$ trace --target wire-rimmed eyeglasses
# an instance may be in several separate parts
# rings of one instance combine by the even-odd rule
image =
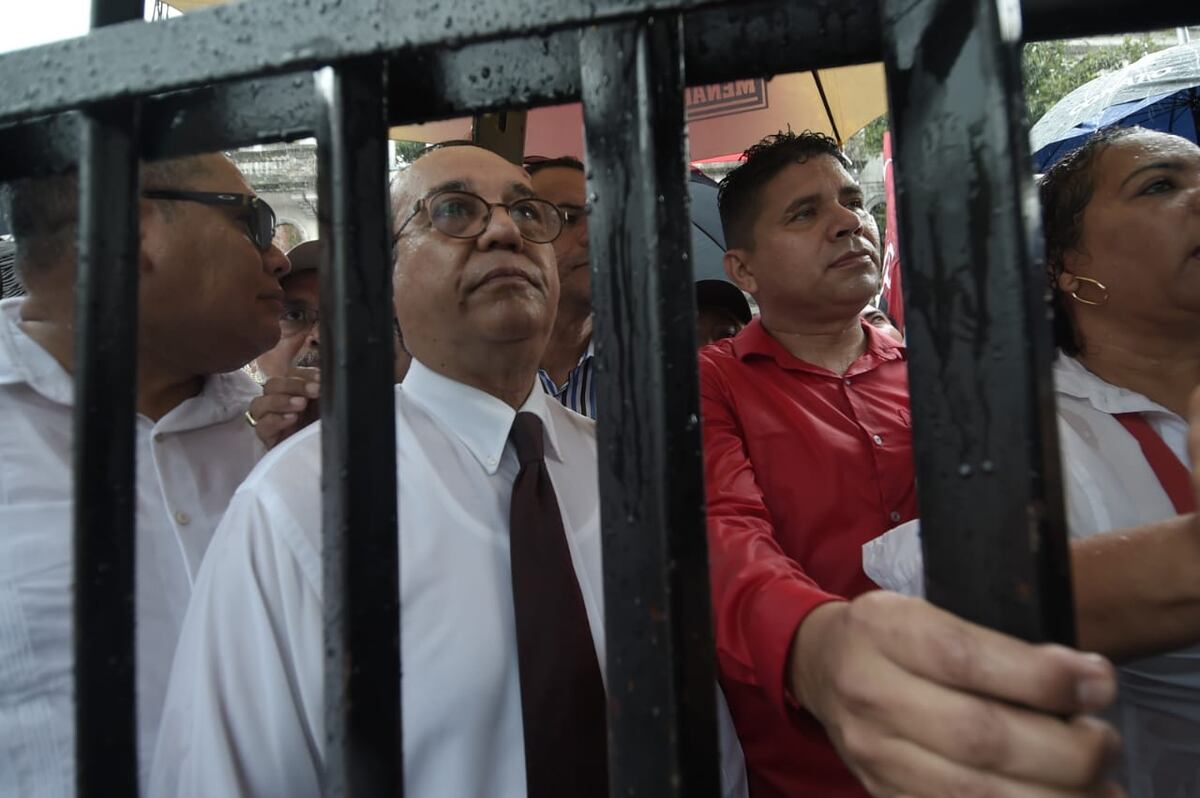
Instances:
[[[398,240],[408,225],[422,210],[426,212],[434,229],[448,236],[456,238],[474,238],[482,234],[490,223],[494,209],[498,207],[505,209],[523,238],[533,243],[551,243],[561,234],[564,224],[563,216],[558,207],[549,201],[534,197],[522,198],[510,203],[490,203],[478,195],[465,191],[449,190],[436,193],[416,202],[412,212],[393,236],[393,243]]]

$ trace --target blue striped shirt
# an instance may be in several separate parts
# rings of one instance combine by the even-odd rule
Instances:
[[[538,375],[545,392],[556,399],[567,408],[582,415],[595,419],[596,397],[595,383],[593,378],[594,360],[593,342],[589,342],[588,347],[568,376],[566,382],[561,386],[556,386],[554,381],[545,370],[540,370]]]

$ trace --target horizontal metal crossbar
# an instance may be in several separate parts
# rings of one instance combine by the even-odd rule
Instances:
[[[704,85],[754,75],[770,75],[879,60],[882,53],[876,0],[840,6],[827,0],[802,4],[762,0],[744,5],[697,9],[685,15],[684,50],[688,85]],[[391,56],[391,122],[395,124],[443,118],[480,111],[578,100],[580,95],[577,31],[560,30],[544,35],[524,35],[449,49],[407,50]],[[307,70],[293,74],[251,78],[148,97],[142,109],[143,157],[153,159],[304,137],[314,133],[316,115],[310,74]],[[1183,11],[1178,3],[1154,1],[1140,4],[1137,21],[1129,20],[1116,0],[1090,4],[1086,18],[1081,20],[1078,0],[1024,0],[1025,34],[1030,39],[1157,27],[1200,20],[1200,10]],[[0,180],[62,171],[76,165],[79,121],[76,113],[68,112],[0,126],[0,150],[11,156],[0,162]],[[11,56],[0,56],[0,75],[5,74]],[[28,51],[32,53],[70,44],[64,43]],[[0,108],[6,96],[0,85]],[[160,30],[139,32],[158,36]]]
[[[97,30],[85,37],[19,51],[0,58],[0,121],[23,115],[47,114],[91,103],[137,97],[257,75],[298,71],[350,58],[434,47],[456,47],[478,42],[610,22],[661,12],[681,12],[720,4],[721,0],[558,0],[552,3],[518,0],[488,10],[476,0],[442,0],[438,4],[412,0],[259,0],[198,11],[178,19],[150,24],[134,22]]]
[[[578,32],[564,29],[544,36],[526,36],[447,49],[399,53],[390,58],[391,123],[422,121],[499,108],[573,101],[580,99]],[[855,37],[854,30],[871,30],[871,4],[830,17],[822,3],[784,5],[773,0],[732,8],[708,9],[688,16],[684,50],[692,85],[718,82],[752,74],[769,74],[864,62],[878,56],[878,37]],[[147,98],[143,108],[143,157],[151,159],[311,136],[316,119],[311,76],[307,72],[238,81]],[[0,163],[0,180],[61,171],[75,165],[79,121],[73,112],[0,126],[0,151],[37,157],[10,157]],[[860,39],[868,44],[867,49],[855,49]]]
[[[316,127],[316,101],[311,73],[270,77],[196,89],[151,98],[143,103],[141,129],[141,158],[152,160],[311,136]],[[9,156],[0,160],[0,181],[24,177],[60,173],[77,165],[81,112],[68,112],[0,127],[0,150]]]

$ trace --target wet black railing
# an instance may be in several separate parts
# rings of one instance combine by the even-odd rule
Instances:
[[[76,379],[76,621],[77,777],[80,795],[134,795],[137,781],[133,688],[133,381],[136,311],[136,161],[317,135],[323,230],[330,260],[322,270],[323,384],[328,795],[401,794],[400,686],[391,368],[385,144],[387,125],[583,99],[587,127],[609,680],[613,796],[716,796],[718,783],[686,185],[682,86],[885,60],[895,138],[917,465],[930,597],[962,615],[1031,639],[1071,640],[1073,632],[1049,365],[1051,348],[1018,68],[1021,41],[1168,27],[1200,21],[1200,9],[1177,0],[776,0],[392,0],[254,0],[149,25],[139,21],[141,0],[96,0],[95,31],[85,38],[0,55],[0,181],[79,169],[81,182]]]

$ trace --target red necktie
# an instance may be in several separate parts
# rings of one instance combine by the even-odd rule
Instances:
[[[1146,459],[1174,506],[1177,513],[1184,514],[1196,511],[1196,499],[1189,475],[1185,467],[1140,413],[1120,413],[1113,416],[1137,441]]]
[[[514,482],[510,514],[511,566],[524,732],[528,798],[604,798],[607,794],[607,750],[606,697],[583,600],[566,540],[558,502],[544,461],[542,420],[530,412],[518,412],[510,434],[521,468]]]

